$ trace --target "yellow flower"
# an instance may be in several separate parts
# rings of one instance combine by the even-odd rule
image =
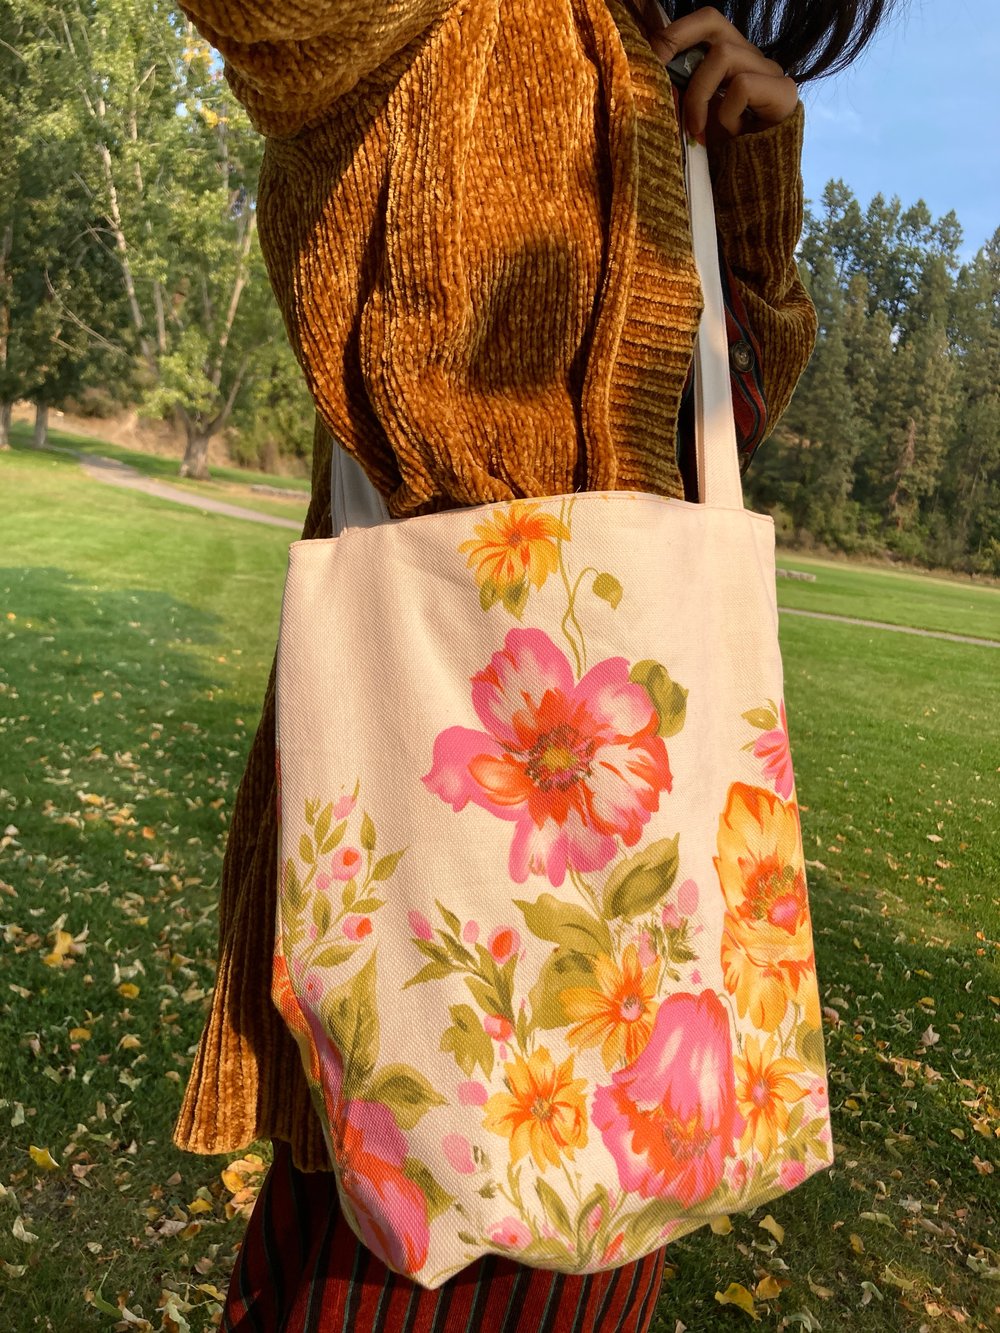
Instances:
[[[725,988],[736,997],[739,1014],[764,1031],[774,1032],[784,1018],[789,1002],[802,1004],[809,1024],[819,1027],[819,1009],[812,936],[797,806],[764,789],[733,783],[718,831],[718,855],[714,861],[727,907],[721,951]]]
[[[602,1044],[601,1053],[605,1068],[609,1071],[624,1058],[629,1065],[636,1059],[648,1042],[656,1012],[655,997],[662,961],[657,958],[645,971],[641,966],[635,944],[626,947],[620,969],[606,954],[593,960],[598,988],[573,987],[562,990],[560,997],[565,1012],[578,1022],[567,1034],[568,1041],[583,1048]]]
[[[518,1162],[529,1150],[539,1170],[544,1172],[548,1164],[559,1165],[561,1152],[573,1160],[575,1148],[584,1148],[588,1140],[584,1094],[586,1079],[573,1079],[573,1055],[557,1068],[546,1048],[539,1047],[527,1061],[520,1057],[505,1065],[505,1082],[509,1092],[494,1094],[485,1105],[484,1127],[510,1140],[511,1162]]]
[[[738,1108],[747,1121],[740,1145],[744,1152],[753,1142],[766,1160],[776,1148],[779,1134],[786,1132],[789,1118],[789,1105],[806,1095],[808,1088],[794,1081],[797,1076],[808,1079],[808,1071],[798,1062],[785,1058],[775,1059],[776,1041],[771,1036],[762,1047],[753,1035],[747,1037],[745,1052],[735,1060],[737,1078],[736,1091]]]
[[[477,538],[463,543],[458,548],[461,553],[468,553],[468,566],[473,569],[485,607],[500,598],[512,610],[523,604],[529,582],[539,589],[547,577],[558,569],[558,540],[569,539],[569,532],[563,523],[534,503],[515,501],[493,517],[475,526]]]

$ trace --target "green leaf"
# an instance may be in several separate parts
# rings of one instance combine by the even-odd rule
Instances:
[[[620,603],[623,595],[623,589],[619,580],[609,573],[602,573],[597,575],[593,584],[592,591],[599,598],[605,601],[615,610]]]
[[[606,915],[612,919],[624,918],[631,920],[652,910],[665,898],[675,880],[679,864],[679,835],[671,839],[665,839],[652,843],[637,854],[620,862],[609,876],[604,888],[603,905]]]
[[[439,1049],[444,1052],[451,1051],[459,1067],[468,1079],[471,1075],[476,1065],[480,1066],[488,1079],[492,1074],[494,1061],[493,1043],[483,1027],[479,1017],[470,1005],[463,1004],[449,1006],[453,1024],[443,1033]]]
[[[403,984],[403,989],[429,981],[442,979],[451,974],[454,969],[450,963],[430,962],[423,967],[418,973]]]
[[[367,1084],[374,1070],[379,1048],[378,1014],[376,1002],[376,982],[375,955],[373,953],[357,974],[342,986],[330,989],[323,995],[321,1003],[321,1020],[342,1054],[344,1065],[344,1098],[356,1096]]]
[[[356,901],[357,889],[357,881],[353,878],[345,884],[342,894],[342,904],[345,911],[350,911]]]
[[[321,846],[328,833],[332,817],[333,806],[331,802],[324,807],[317,820],[314,829],[314,836],[316,845]]]
[[[802,1062],[816,1070],[822,1072],[825,1066],[825,1054],[822,1029],[811,1025],[804,1021],[797,1026],[795,1037],[796,1049]]]
[[[360,829],[360,841],[363,849],[370,852],[374,851],[376,843],[376,832],[374,824],[368,813],[364,811]]]
[[[384,905],[386,901],[373,897],[357,900],[353,905],[353,912],[360,914],[367,914],[376,911]]]
[[[598,1183],[584,1201],[578,1214],[576,1228],[576,1241],[578,1253],[582,1255],[586,1252],[591,1239],[589,1235],[589,1221],[598,1207],[602,1209],[601,1222],[606,1222],[609,1212],[609,1201],[606,1188]]]
[[[659,716],[658,734],[664,738],[672,737],[682,729],[685,721],[688,690],[672,681],[665,667],[652,660],[644,660],[634,665],[630,673],[630,679],[644,688]]]
[[[495,989],[485,983],[479,977],[466,975],[465,980],[467,985],[472,994],[486,1014],[504,1015],[504,1006]]]
[[[388,854],[377,861],[372,872],[372,880],[383,881],[389,879],[396,869],[406,850],[402,850]]]
[[[290,857],[285,866],[285,875],[282,888],[282,896],[283,904],[290,906],[293,912],[301,912],[305,906],[305,896],[293,861]]]
[[[446,1104],[446,1099],[434,1090],[426,1078],[413,1068],[402,1064],[393,1064],[383,1067],[370,1085],[367,1095],[369,1100],[387,1105],[393,1113],[401,1130],[411,1130],[431,1107]]]
[[[742,717],[755,727],[765,731],[774,729],[778,725],[779,719],[777,713],[769,708],[762,707],[753,709],[743,713]]]
[[[648,1251],[662,1230],[676,1214],[676,1210],[662,1200],[655,1200],[629,1217],[625,1229],[623,1253],[629,1255],[637,1255]]]
[[[300,837],[299,851],[301,859],[305,862],[310,865],[315,863],[315,853],[312,840],[305,832]]]
[[[435,899],[435,903],[444,921],[451,931],[458,937],[461,932],[461,922],[458,916],[446,908],[439,900]]]
[[[529,591],[528,581],[522,580],[516,584],[508,586],[503,592],[501,596],[504,607],[511,615],[520,620],[527,602]]]
[[[329,929],[332,917],[332,910],[328,898],[324,895],[317,895],[313,900],[312,916],[314,924],[320,936],[325,935]]]
[[[488,612],[499,599],[500,595],[495,583],[491,580],[486,580],[480,588],[479,594],[481,607],[484,612]]]
[[[566,1027],[573,1021],[565,1012],[560,997],[563,990],[573,987],[591,988],[595,985],[592,962],[589,956],[570,951],[558,949],[546,960],[539,972],[537,981],[529,993],[533,1025],[546,1031]]]
[[[552,1186],[543,1179],[539,1177],[536,1181],[536,1189],[544,1211],[550,1223],[570,1239],[575,1236],[569,1214],[562,1200]]]
[[[354,953],[356,949],[356,944],[346,942],[338,943],[326,947],[317,954],[312,961],[316,967],[331,967],[336,966],[348,960]]]
[[[330,835],[322,845],[320,849],[322,854],[327,854],[336,848],[342,840],[347,827],[347,821],[343,820],[333,830]]]
[[[549,894],[542,894],[534,904],[515,899],[515,904],[522,912],[529,930],[538,938],[551,941],[568,950],[592,956],[600,954],[613,955],[613,950],[610,932],[606,923],[576,904],[564,902]]]
[[[531,1265],[534,1260],[534,1266],[539,1267],[545,1266],[545,1261],[554,1260],[564,1264],[569,1256],[565,1243],[555,1239],[539,1238],[531,1242],[517,1252],[518,1262]]]
[[[416,1184],[423,1194],[427,1204],[428,1221],[431,1222],[446,1212],[455,1201],[453,1196],[448,1195],[436,1180],[428,1166],[414,1158],[408,1158],[404,1161],[402,1169],[405,1176]],[[471,1238],[467,1243],[476,1243]]]

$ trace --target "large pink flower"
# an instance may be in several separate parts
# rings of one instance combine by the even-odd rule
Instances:
[[[630,681],[625,658],[610,658],[597,664],[576,684],[567,658],[543,631],[513,629],[507,634],[504,646],[472,680],[472,703],[486,732],[457,726],[446,729],[435,740],[432,769],[422,781],[458,812],[471,802],[516,826],[508,863],[512,879],[523,883],[530,874],[546,874],[553,885],[562,884],[568,866],[585,872],[603,868],[616,853],[616,835],[628,846],[634,845],[671,780],[666,747],[657,733],[659,718],[646,690]]]
[[[616,1162],[622,1188],[646,1198],[673,1199],[689,1207],[704,1201],[717,1187],[744,1125],[736,1104],[734,1060],[728,1014],[714,992],[705,989],[699,997],[688,993],[674,994],[660,1004],[649,1040],[635,1062],[612,1075],[612,1085],[597,1087],[591,1118]]]
[[[426,1196],[402,1171],[408,1152],[408,1143],[387,1106],[360,1099],[343,1099],[343,1059],[314,1009],[303,1010],[295,1033],[308,1036],[313,1077],[320,1081],[342,1188],[346,1193],[366,1245],[386,1265],[407,1275],[418,1272],[426,1261],[429,1244],[429,1229]]]
[[[783,699],[779,705],[779,724],[776,728],[762,733],[754,743],[753,752],[754,756],[764,760],[763,769],[765,776],[771,780],[778,795],[787,800],[791,795],[794,785],[794,778],[789,743],[785,706]]]

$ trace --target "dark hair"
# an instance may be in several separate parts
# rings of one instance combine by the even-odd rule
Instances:
[[[747,38],[800,83],[844,69],[859,55],[896,4],[898,0],[707,0],[710,4],[724,14]],[[704,6],[697,0],[672,0],[675,19]]]

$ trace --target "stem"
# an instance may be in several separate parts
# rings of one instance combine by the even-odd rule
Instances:
[[[567,621],[576,619],[573,615],[573,602],[574,594],[571,588],[563,552],[563,541],[561,537],[557,543],[559,570],[567,595],[568,607],[561,623],[561,629],[572,650],[576,666],[576,674],[578,679],[583,675],[583,665],[579,647],[569,631]],[[566,503],[564,501],[560,510],[560,523],[569,530],[567,515]]]
[[[570,1174],[566,1160],[561,1158],[560,1164],[577,1201],[578,1205],[582,1203],[582,1198],[578,1182],[575,1182]]]

